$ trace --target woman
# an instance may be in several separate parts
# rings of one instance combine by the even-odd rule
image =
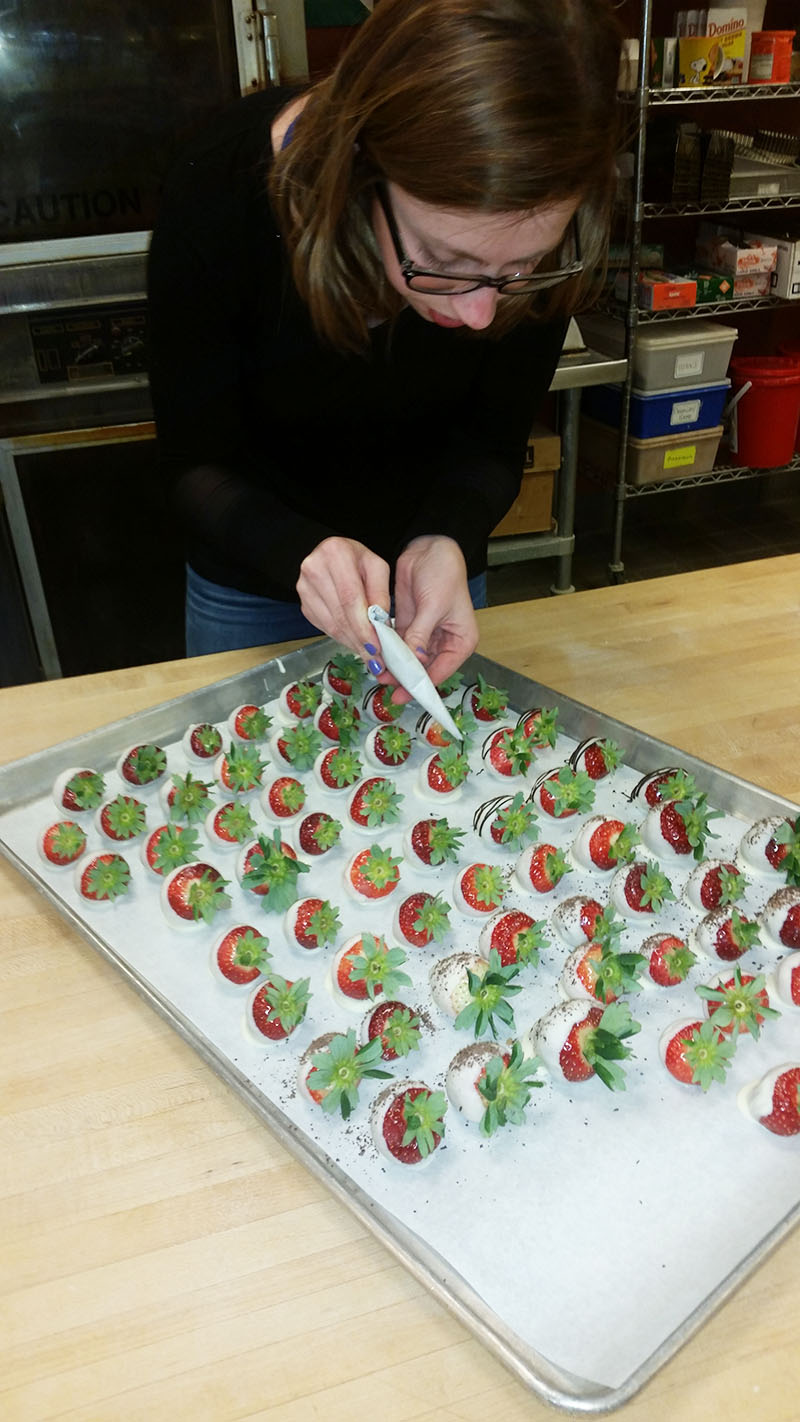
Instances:
[[[239,102],[194,143],[167,182],[150,257],[151,381],[161,450],[188,545],[187,644],[188,655],[326,632],[358,654],[385,680],[365,608],[394,599],[397,628],[440,682],[461,664],[478,642],[473,607],[485,605],[486,540],[518,493],[527,436],[558,359],[567,315],[579,305],[605,251],[617,142],[616,89],[620,37],[612,9],[601,0],[380,0],[329,78],[301,94],[272,89]]]

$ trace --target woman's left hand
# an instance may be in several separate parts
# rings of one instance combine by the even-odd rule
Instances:
[[[395,575],[395,628],[424,664],[435,685],[451,676],[475,649],[478,642],[478,628],[468,588],[466,564],[459,545],[452,539],[442,535],[426,535],[413,539],[397,560]],[[410,698],[399,689],[392,699],[401,704]]]

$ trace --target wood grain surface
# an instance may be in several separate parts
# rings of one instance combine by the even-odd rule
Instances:
[[[521,1385],[298,1164],[198,1057],[9,865],[0,864],[0,1235],[4,1262],[0,1314],[0,1417],[95,1422],[254,1419],[402,1422],[460,1418],[465,1422],[542,1422],[558,1414]],[[492,609],[480,614],[482,653],[791,799],[800,802],[800,555]],[[795,1232],[634,1400],[617,1413],[627,1422],[796,1422],[800,1408],[800,1234]],[[11,760],[254,665],[266,652],[254,650],[0,691],[0,759]],[[690,1208],[698,1166],[678,1161],[664,1208]]]

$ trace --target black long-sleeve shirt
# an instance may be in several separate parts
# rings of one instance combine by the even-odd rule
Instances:
[[[271,122],[291,96],[286,91],[268,90],[235,103],[187,149],[167,181],[149,255],[151,382],[161,457],[185,534],[187,559],[200,574],[216,582],[262,595],[297,601],[295,586],[303,556],[333,532],[359,540],[392,563],[412,538],[423,533],[446,534],[460,543],[471,576],[484,570],[487,538],[518,493],[527,435],[557,362],[564,334],[562,325],[525,323],[499,342],[434,326],[407,307],[392,325],[375,326],[364,355],[342,354],[319,341],[289,275],[287,257],[266,192]]]

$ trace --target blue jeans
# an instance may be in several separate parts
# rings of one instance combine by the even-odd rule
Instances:
[[[187,565],[186,604],[186,654],[190,657],[316,636],[321,634],[302,614],[299,604],[254,595],[208,581]],[[475,609],[487,607],[486,574],[482,573],[469,580],[468,587]]]

